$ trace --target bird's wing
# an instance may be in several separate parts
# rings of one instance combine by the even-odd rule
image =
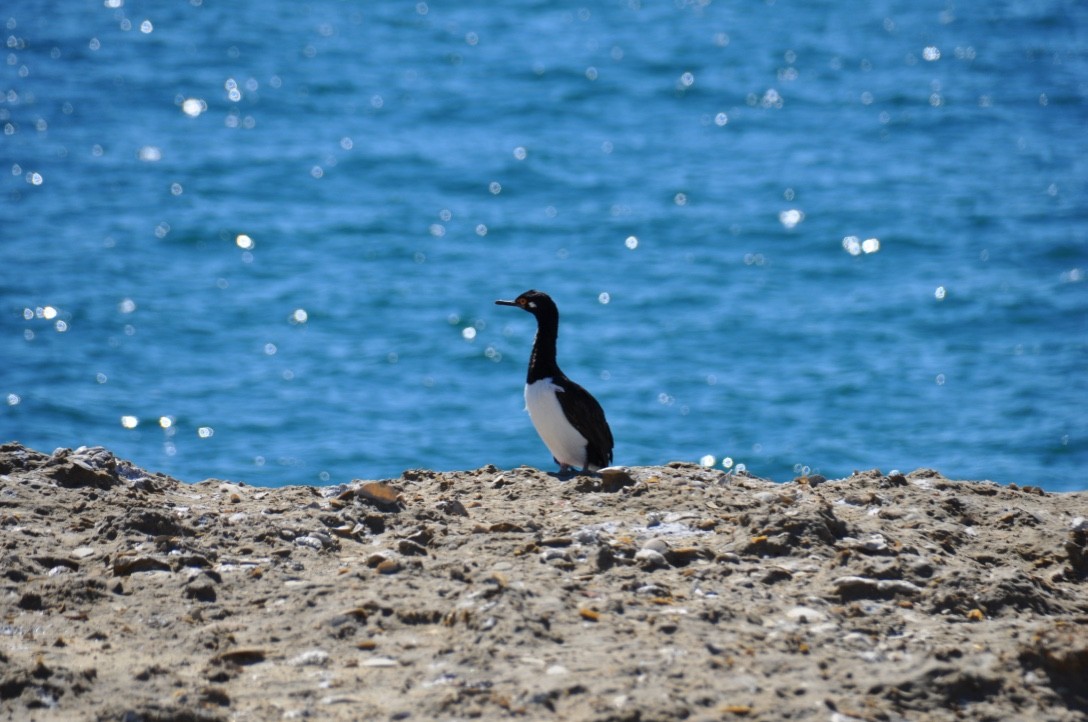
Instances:
[[[564,377],[553,382],[563,390],[556,395],[564,414],[578,431],[587,441],[587,463],[599,467],[607,467],[612,463],[614,440],[602,407],[596,399],[581,386]]]

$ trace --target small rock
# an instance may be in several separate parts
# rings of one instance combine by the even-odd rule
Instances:
[[[551,537],[542,539],[539,543],[541,546],[554,547],[563,547],[570,546],[574,540],[570,537]]]
[[[869,598],[888,598],[901,594],[911,596],[919,594],[922,590],[912,583],[904,580],[878,579],[856,576],[844,576],[834,580],[833,584],[837,592],[843,597],[848,599]]]
[[[887,550],[888,546],[883,536],[879,534],[873,534],[873,535],[861,542],[861,548],[870,552],[878,552]]]
[[[891,471],[888,476],[885,483],[880,484],[883,486],[896,487],[906,486],[908,483],[904,475],[897,471]]]
[[[585,607],[581,607],[579,610],[579,614],[582,619],[593,622],[599,621],[601,616],[598,611]]]
[[[157,571],[172,571],[171,566],[167,563],[154,557],[142,556],[136,557],[121,557],[113,561],[112,569],[114,576],[125,576],[140,572]]]
[[[604,467],[597,472],[601,478],[603,487],[607,491],[615,491],[623,487],[633,485],[637,482],[629,468],[621,466]]]
[[[87,557],[92,556],[95,552],[93,548],[88,546],[80,546],[70,552],[70,556],[77,559],[83,559]]]
[[[330,528],[331,532],[339,537],[349,539],[364,532],[366,528],[357,523],[355,524],[344,524]]]
[[[670,550],[669,544],[664,539],[656,538],[648,541],[643,545],[643,549],[655,551],[659,554],[664,555]]]
[[[367,482],[358,487],[356,494],[366,500],[383,509],[398,506],[401,499],[401,492],[391,485],[384,482]]]
[[[403,568],[398,559],[386,559],[380,563],[374,568],[381,574],[393,574],[398,572]]]
[[[667,567],[668,563],[664,555],[653,549],[644,548],[638,551],[635,555],[635,560],[637,564],[644,569],[650,570]]]
[[[600,535],[597,530],[590,528],[583,528],[574,533],[574,540],[582,544],[591,544],[597,542]]]
[[[322,666],[326,665],[330,657],[329,653],[319,649],[314,649],[303,652],[288,661],[288,664],[292,666]]]
[[[244,648],[231,650],[221,653],[212,658],[212,662],[221,664],[246,665],[256,664],[265,660],[266,654],[264,650],[256,648]]]
[[[638,587],[636,590],[636,594],[640,596],[644,596],[660,598],[668,598],[672,596],[670,590],[665,586],[658,584],[648,584]]]
[[[398,661],[389,657],[373,657],[362,661],[360,666],[374,668],[382,668],[395,667],[399,665]]]
[[[806,606],[796,606],[786,611],[785,615],[788,620],[799,623],[814,623],[822,621],[826,616],[823,612]]]
[[[761,579],[762,583],[770,585],[782,581],[788,580],[793,578],[793,574],[787,568],[776,566],[768,569]]]
[[[410,539],[402,539],[398,541],[398,551],[403,554],[409,556],[426,556],[427,552],[426,548],[420,544]]]
[[[294,538],[294,543],[298,546],[305,546],[319,551],[325,548],[326,544],[324,544],[320,538],[312,535],[307,535]]]
[[[502,522],[498,522],[485,528],[485,533],[520,533],[526,531],[523,527],[511,522],[504,521]]]
[[[436,508],[441,512],[448,515],[462,516],[466,517],[469,516],[469,512],[461,501],[457,499],[450,499],[446,500],[442,500],[436,503]]]
[[[685,566],[696,560],[707,555],[703,550],[697,547],[680,547],[678,548],[671,548],[667,551],[663,553],[669,563],[674,566]]]

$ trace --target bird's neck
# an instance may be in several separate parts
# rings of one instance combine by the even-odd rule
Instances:
[[[538,327],[530,360],[527,377],[527,384],[546,378],[555,378],[561,376],[556,357],[558,329],[558,319],[540,318],[538,322]]]

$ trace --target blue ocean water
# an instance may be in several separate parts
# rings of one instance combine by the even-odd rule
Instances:
[[[805,470],[835,477],[857,469],[933,467],[954,478],[986,478],[1059,490],[1088,489],[1088,4],[1067,1],[797,3],[611,1],[604,3],[302,2],[89,0],[57,4],[19,0],[0,11],[5,43],[0,75],[0,436],[40,448],[102,444],[143,466],[193,481],[213,476],[269,485],[330,483],[398,475],[404,468],[555,467],[523,411],[522,384],[535,326],[528,314],[492,303],[535,287],[554,295],[562,313],[559,362],[602,401],[617,439],[617,464],[701,461],[784,481]]]

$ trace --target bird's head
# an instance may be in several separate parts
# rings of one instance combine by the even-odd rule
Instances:
[[[558,317],[557,307],[552,299],[546,293],[535,290],[530,290],[523,293],[513,300],[498,300],[494,302],[498,305],[515,306],[531,313],[539,319],[542,315]]]

